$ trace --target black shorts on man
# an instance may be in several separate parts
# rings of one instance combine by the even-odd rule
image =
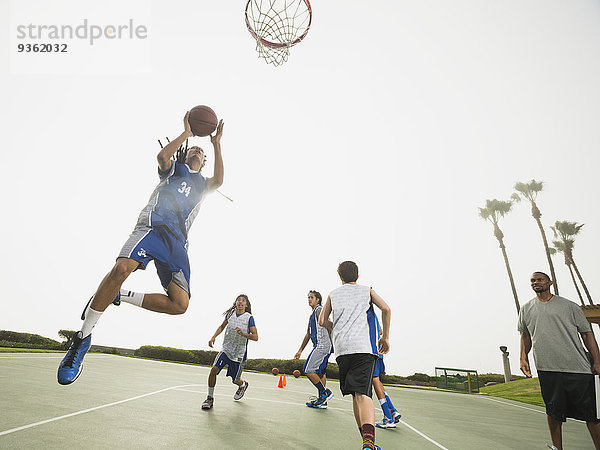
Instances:
[[[596,415],[596,410],[594,376],[591,374],[542,371],[538,371],[539,380],[541,388],[541,393],[546,406],[546,411],[547,415],[561,422],[565,422],[567,417],[588,422],[600,422]]]

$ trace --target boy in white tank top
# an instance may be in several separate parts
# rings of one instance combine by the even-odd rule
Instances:
[[[363,449],[375,450],[379,448],[375,443],[375,411],[372,400],[372,381],[378,354],[386,354],[389,350],[389,334],[391,310],[384,300],[369,287],[356,284],[358,276],[358,267],[353,261],[344,261],[338,267],[338,273],[343,285],[331,292],[327,299],[319,318],[320,325],[332,330],[334,350],[339,368],[340,380],[340,388],[344,396],[349,394],[353,395],[353,408],[356,421],[363,440]],[[373,304],[382,310],[383,332],[381,338],[377,339],[377,328]],[[333,322],[328,318],[332,315]]]

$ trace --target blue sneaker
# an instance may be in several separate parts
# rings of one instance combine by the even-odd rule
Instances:
[[[312,396],[309,402],[306,402],[306,406],[313,408],[323,409],[327,409],[327,403],[322,397],[316,396]]]
[[[83,358],[88,351],[91,345],[91,334],[83,339],[79,337],[80,331],[73,336],[73,340],[67,353],[61,362],[58,369],[58,383],[62,385],[67,385],[73,383],[81,373],[82,369]]]
[[[330,389],[326,388],[323,392],[320,397],[324,399],[324,403],[333,398],[334,395]]]
[[[394,411],[392,411],[392,415],[394,423],[397,423],[401,420],[399,419],[403,416],[396,410]]]
[[[325,389],[319,396],[311,397],[310,401],[306,403],[306,406],[314,408],[327,409],[327,401],[333,398],[333,392],[329,389]]]
[[[83,311],[81,315],[81,320],[85,320],[85,314],[93,298],[93,295],[88,301],[85,306]],[[115,306],[119,306],[121,303],[121,299],[120,301],[121,296],[120,291],[112,302]]]

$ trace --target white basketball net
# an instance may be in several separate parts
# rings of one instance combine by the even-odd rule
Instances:
[[[308,0],[248,0],[246,7],[246,23],[249,31],[256,40],[256,49],[260,57],[265,59],[267,63],[277,66],[288,60],[289,48],[298,43],[306,36],[311,25],[312,13],[310,4]]]

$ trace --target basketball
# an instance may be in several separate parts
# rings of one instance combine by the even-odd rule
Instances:
[[[188,119],[192,132],[196,136],[204,137],[209,135],[215,131],[218,123],[218,119],[214,111],[209,106],[199,105],[191,109]]]
[[[272,371],[273,375],[278,375],[279,373],[279,372],[278,368],[273,368]]]
[[[298,370],[294,370],[293,374],[295,378],[301,377],[300,376],[300,371]]]

